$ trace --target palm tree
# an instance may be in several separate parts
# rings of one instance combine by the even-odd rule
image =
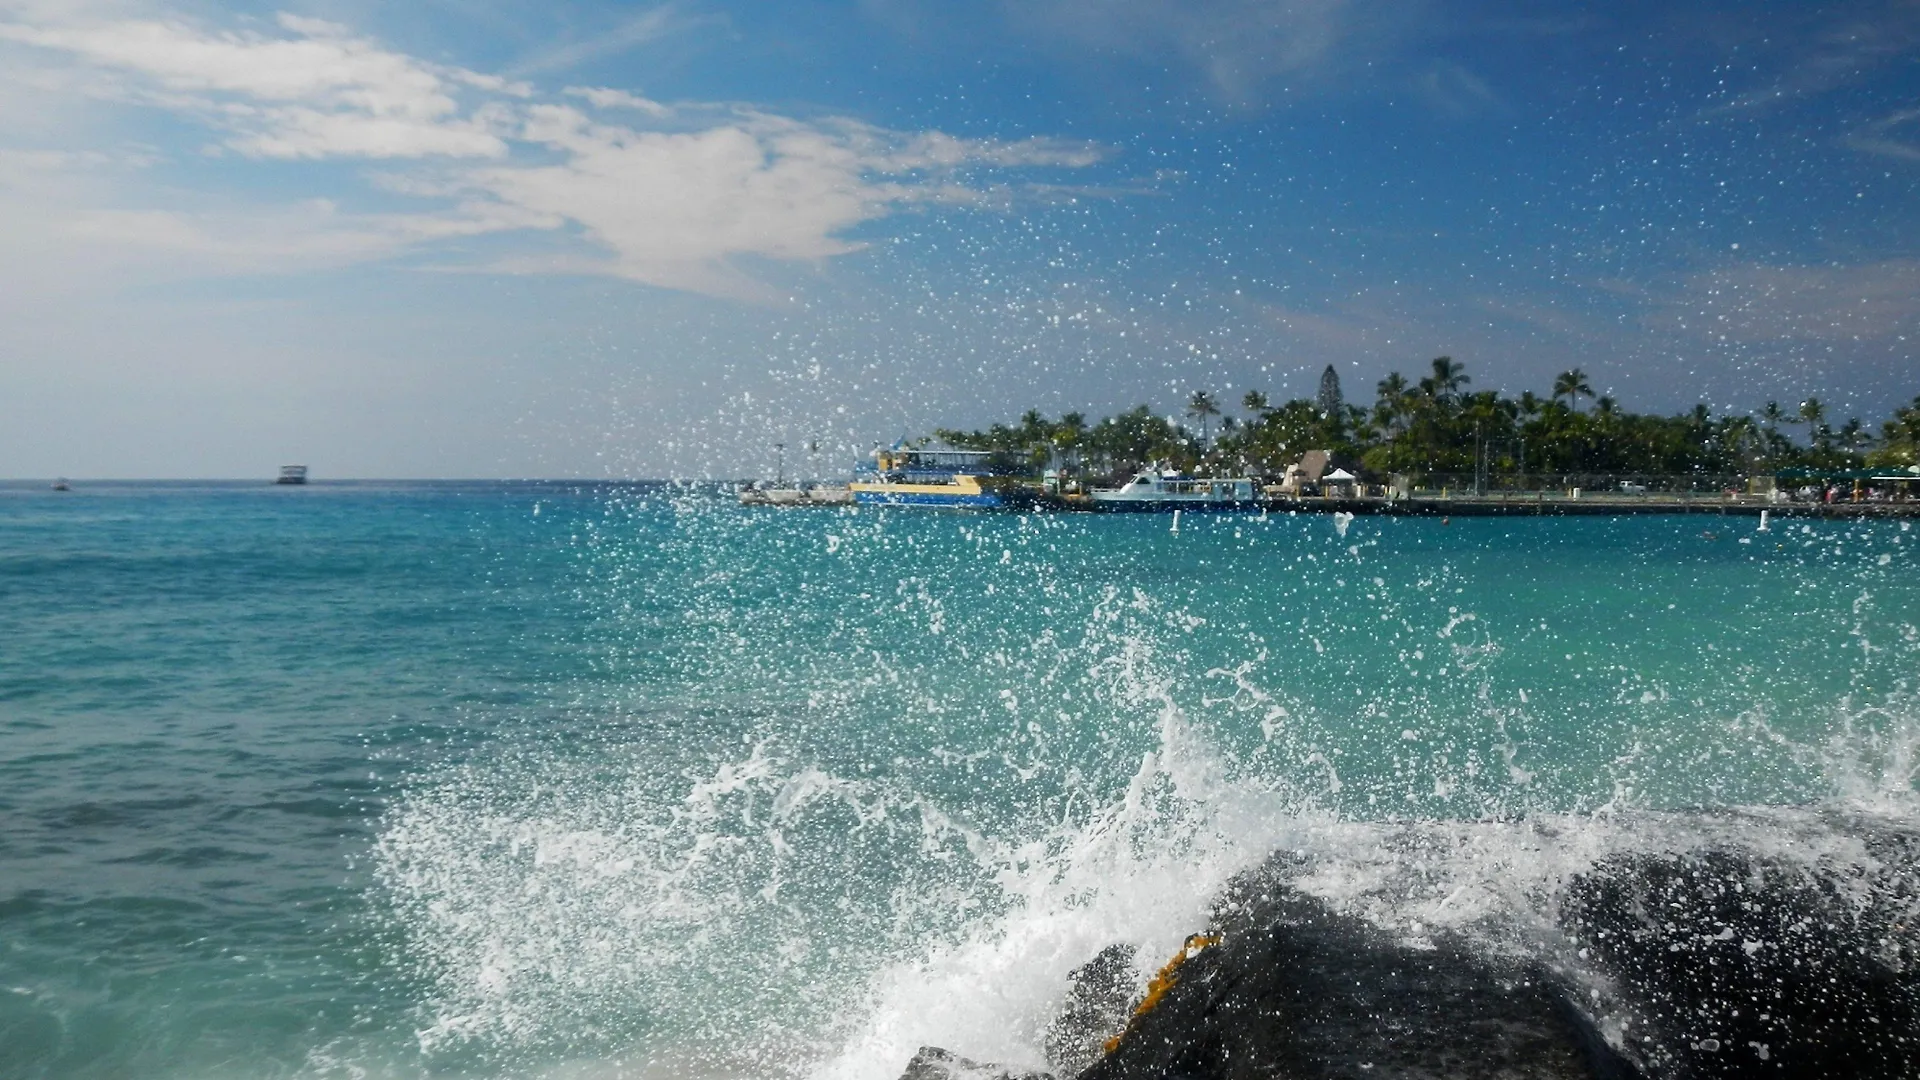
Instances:
[[[1088,429],[1086,422],[1085,415],[1079,412],[1069,412],[1062,415],[1055,428],[1054,441],[1063,446],[1077,445],[1083,442]]]
[[[1840,444],[1850,453],[1859,453],[1871,447],[1873,441],[1858,416],[1850,419],[1837,432]]]
[[[1786,420],[1784,411],[1777,401],[1767,401],[1763,407],[1760,414],[1761,420],[1770,431]]]
[[[1443,403],[1453,401],[1462,387],[1471,382],[1470,378],[1464,372],[1464,366],[1445,355],[1431,361],[1432,374],[1431,379],[1435,399]]]
[[[1248,390],[1242,397],[1242,407],[1249,412],[1257,415],[1265,412],[1270,408],[1267,396],[1263,392],[1256,390]]]
[[[1565,397],[1570,408],[1578,412],[1578,402],[1581,397],[1594,398],[1594,392],[1584,372],[1576,367],[1560,374],[1555,380],[1552,391],[1551,400],[1557,401]]]
[[[1756,460],[1762,456],[1764,445],[1759,428],[1751,416],[1729,417],[1723,422],[1722,433],[1723,442],[1735,456],[1739,458],[1744,468],[1751,470]]]
[[[1402,374],[1394,372],[1377,384],[1377,401],[1376,410],[1382,426],[1397,432],[1403,429],[1403,420],[1406,414],[1410,389],[1410,385]]]
[[[1212,395],[1205,390],[1196,390],[1191,395],[1186,407],[1186,414],[1199,419],[1203,426],[1203,449],[1210,443],[1210,424],[1211,418],[1220,414],[1220,409]]]

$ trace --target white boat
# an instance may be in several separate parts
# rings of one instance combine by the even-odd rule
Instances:
[[[737,489],[737,499],[740,504],[753,506],[840,505],[854,502],[853,494],[848,488],[823,485],[770,487],[759,484],[749,484]]]
[[[307,483],[308,468],[304,465],[282,465],[275,483],[285,485],[301,485]]]
[[[1089,497],[1096,508],[1104,510],[1250,507],[1258,505],[1260,491],[1257,483],[1250,477],[1217,478],[1191,477],[1171,470],[1161,472],[1141,471],[1120,488],[1092,490]]]

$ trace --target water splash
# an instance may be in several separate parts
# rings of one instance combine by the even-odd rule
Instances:
[[[681,621],[660,638],[673,667],[651,677],[683,696],[657,715],[573,720],[574,743],[535,736],[422,784],[390,815],[377,856],[396,935],[423,988],[418,1030],[429,1059],[473,1059],[486,1071],[533,1072],[560,1055],[719,1075],[890,1079],[923,1042],[1011,1065],[1043,1067],[1046,1028],[1073,969],[1116,942],[1159,957],[1206,924],[1209,904],[1230,879],[1281,849],[1297,855],[1297,886],[1416,943],[1468,933],[1487,948],[1558,957],[1554,914],[1567,882],[1610,856],[1734,844],[1823,867],[1868,858],[1857,837],[1824,816],[1836,807],[1911,821],[1918,730],[1904,685],[1814,724],[1783,692],[1725,720],[1675,676],[1571,641],[1553,601],[1530,598],[1519,620],[1478,591],[1458,552],[1410,563],[1406,545],[1357,561],[1309,543],[1311,520],[1252,531],[1141,532],[1153,578],[1127,583],[1069,521],[944,519],[907,529],[891,516],[837,517],[829,542],[788,525],[677,509],[676,534],[592,580],[613,610]],[[1915,651],[1886,618],[1854,604],[1854,621],[1878,637],[1854,654],[1873,677]],[[1686,814],[1662,807],[1737,804],[1715,785],[1787,801],[1828,800],[1809,809]],[[751,527],[787,561],[754,574],[727,558]],[[668,562],[681,579],[664,595],[633,589],[639,559]],[[1269,583],[1246,604],[1216,583],[1257,572]],[[1740,645],[1735,628],[1690,649]]]

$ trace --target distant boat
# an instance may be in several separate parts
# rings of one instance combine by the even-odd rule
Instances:
[[[275,483],[285,485],[302,485],[307,483],[308,467],[304,465],[282,465]]]
[[[51,490],[59,492],[64,492],[72,490],[69,483],[65,478],[58,478],[51,484]]]

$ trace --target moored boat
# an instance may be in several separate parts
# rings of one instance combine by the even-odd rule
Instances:
[[[1015,468],[991,451],[895,448],[874,451],[874,464],[848,486],[854,502],[860,505],[884,505],[975,508],[990,509],[1028,505],[1035,493],[1015,475]]]
[[[1190,476],[1171,470],[1157,472],[1145,469],[1120,488],[1092,490],[1090,499],[1095,509],[1106,510],[1227,509],[1258,506],[1260,486],[1250,477],[1215,478]]]
[[[768,486],[761,484],[746,484],[737,489],[737,500],[741,505],[758,506],[844,505],[854,501],[852,494],[846,487],[815,484],[800,486]]]

